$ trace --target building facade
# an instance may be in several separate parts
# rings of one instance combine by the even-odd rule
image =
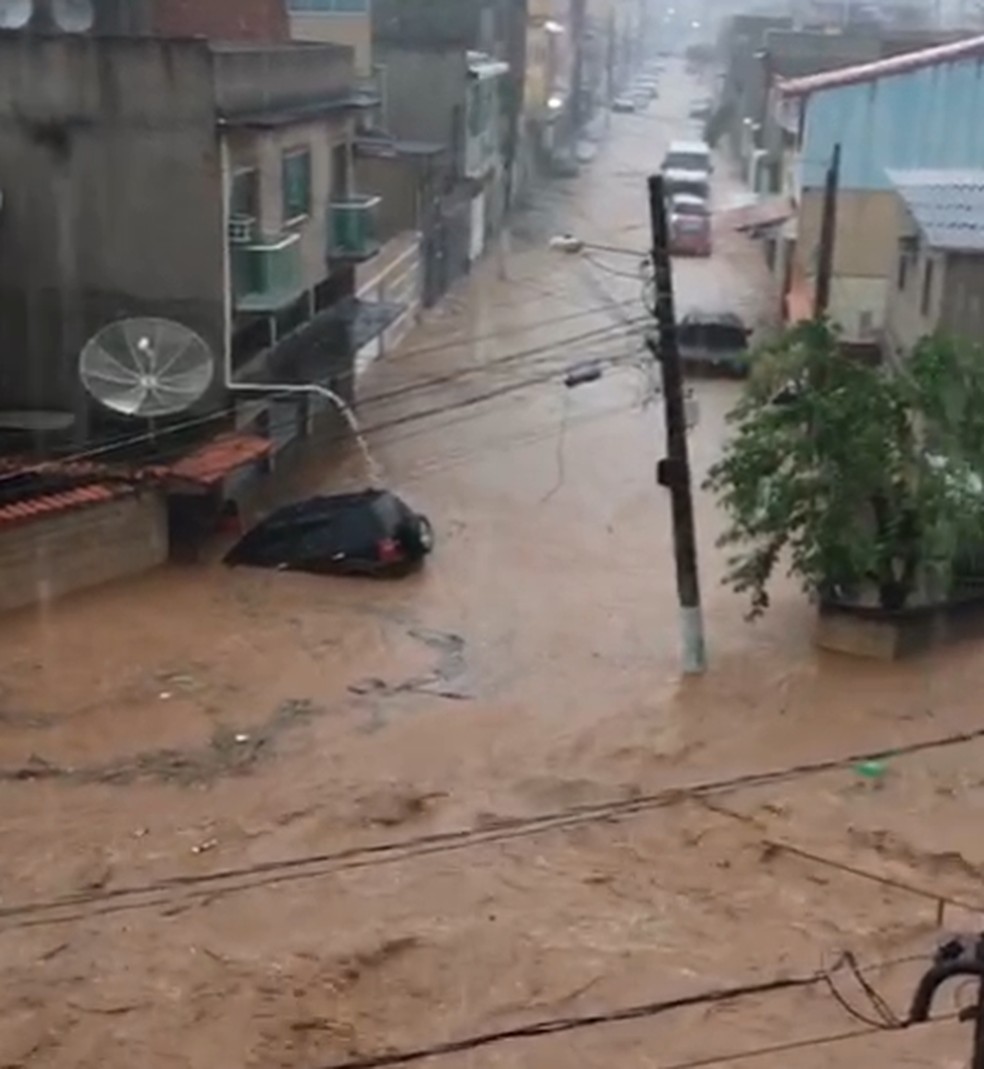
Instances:
[[[984,128],[978,118],[984,102],[984,81],[980,77],[984,38],[978,37],[848,68],[781,82],[776,99],[778,121],[787,134],[783,165],[783,187],[796,204],[795,230],[790,234],[789,258],[779,266],[787,293],[787,309],[794,317],[807,311],[815,281],[826,173],[838,144],[841,151],[830,312],[849,342],[878,343],[884,326],[889,285],[896,263],[896,200],[889,173],[892,168],[973,168],[984,166]]]
[[[351,160],[357,122],[376,102],[353,89],[352,50],[328,46],[248,46],[156,38],[18,37],[0,36],[0,169],[4,176],[4,230],[0,248],[0,391],[7,411],[56,414],[65,419],[65,439],[53,447],[77,446],[147,430],[142,421],[111,414],[91,399],[79,379],[79,355],[88,340],[108,324],[139,316],[175,321],[202,337],[214,357],[214,376],[204,396],[180,416],[160,421],[154,430],[197,419],[204,434],[228,422],[272,433],[283,422],[302,432],[310,417],[304,397],[275,403],[264,392],[265,383],[324,383],[350,391],[354,354],[367,332],[386,329],[386,310],[362,306],[355,295],[355,268],[379,250],[371,225],[376,204],[355,189]]]
[[[896,267],[889,286],[884,347],[889,358],[902,362],[922,338],[937,333],[977,345],[984,336],[984,170],[902,170],[890,172],[896,195]]]

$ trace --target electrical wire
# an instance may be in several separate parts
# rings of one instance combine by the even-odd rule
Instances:
[[[824,982],[832,996],[849,1016],[871,1028],[883,1030],[897,1030],[905,1027],[905,1023],[899,1019],[884,998],[864,975],[852,951],[844,951],[834,968],[824,970]],[[872,1017],[852,1004],[838,987],[834,977],[837,970],[842,965],[849,969],[877,1015]]]
[[[864,1027],[851,1030],[783,1042],[680,1061],[661,1065],[659,1069],[707,1069],[707,1067],[752,1060],[773,1055],[816,1048],[873,1036],[881,1034],[884,1030],[880,1028]],[[911,1027],[920,1028],[956,1020],[956,1014],[945,1014]]]
[[[371,1055],[359,1056],[322,1065],[319,1069],[384,1069],[475,1050],[510,1041],[536,1039],[630,1021],[651,1019],[680,1009],[720,1004],[812,987],[825,980],[827,971],[821,970],[813,973],[791,977],[778,977],[764,981],[747,983],[590,1014],[551,1018],[516,1027],[472,1034],[458,1039]],[[872,1034],[876,1028],[836,1034],[843,1038]],[[874,964],[871,968],[885,968],[899,962],[888,961]],[[753,1056],[753,1052],[746,1052],[745,1057]],[[827,1036],[822,1041],[834,1041]]]
[[[615,268],[592,256],[585,256],[585,260],[593,266],[607,274],[637,282],[645,278],[642,271],[631,273]]]
[[[623,328],[627,323],[610,324],[545,344],[495,357],[485,363],[429,378],[424,378],[376,395],[369,395],[358,400],[360,406],[392,400],[417,391],[440,385],[545,351],[578,344],[588,339],[600,339],[605,335]],[[189,429],[223,421],[236,413],[235,403],[207,414],[174,422],[164,427],[115,438],[89,449],[65,455],[52,461],[39,461],[35,467],[41,471],[47,463],[65,464],[90,460],[144,443],[175,435]],[[400,359],[487,340],[513,333],[531,332],[575,317],[612,311],[611,302],[512,330],[507,329],[432,346],[401,351]],[[278,391],[273,387],[263,398],[264,402],[288,398],[296,399],[296,392]],[[23,472],[0,473],[0,484],[22,476]],[[620,304],[639,304],[635,299]]]
[[[288,882],[329,877],[343,871],[350,871],[531,837],[590,824],[620,820],[701,797],[747,789],[850,767],[863,761],[899,757],[965,744],[984,738],[984,727],[893,748],[852,754],[766,771],[681,785],[634,798],[587,804],[528,817],[508,819],[491,828],[464,828],[331,852],[304,855],[204,873],[166,877],[146,884],[123,886],[19,903],[0,908],[0,930],[65,923],[111,913],[159,907]],[[23,773],[0,773],[0,779],[25,779]]]

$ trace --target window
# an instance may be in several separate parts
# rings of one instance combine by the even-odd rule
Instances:
[[[295,221],[309,215],[311,207],[311,157],[310,150],[305,148],[284,153],[282,160],[282,188],[283,218],[285,222]]]
[[[925,264],[923,278],[923,282],[920,308],[922,316],[928,316],[930,311],[931,303],[934,272],[934,264],[932,260],[927,258]]]
[[[908,260],[907,254],[903,252],[899,257],[898,266],[897,287],[899,291],[903,291],[906,287],[907,278]]]
[[[233,175],[230,199],[230,211],[233,216],[241,216],[256,220],[259,215],[259,175],[257,170],[251,168],[236,171]]]
[[[333,148],[331,154],[331,196],[335,199],[344,199],[350,194],[349,167],[349,156],[347,144],[340,144]]]

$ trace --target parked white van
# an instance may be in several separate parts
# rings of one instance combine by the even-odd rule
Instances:
[[[710,146],[706,142],[700,141],[672,141],[662,162],[662,169],[664,174],[668,171],[699,171],[708,176],[713,169],[712,159]]]

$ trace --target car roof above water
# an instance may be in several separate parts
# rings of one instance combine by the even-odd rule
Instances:
[[[710,155],[710,147],[706,142],[699,140],[678,140],[670,142],[666,155],[669,156],[679,154],[703,154]]]

